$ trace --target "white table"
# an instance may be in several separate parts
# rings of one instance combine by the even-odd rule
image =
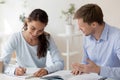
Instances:
[[[78,75],[76,76],[72,75],[70,70],[61,70],[63,71],[59,71],[48,75],[47,76],[57,75],[61,76],[64,80],[97,80],[101,77],[97,75],[98,74],[92,73],[88,74]],[[27,79],[16,77],[9,76],[4,74],[0,74],[0,80],[43,80],[45,79],[36,78],[38,77],[34,78],[36,77],[28,79]],[[106,79],[109,80],[113,80],[111,79]]]

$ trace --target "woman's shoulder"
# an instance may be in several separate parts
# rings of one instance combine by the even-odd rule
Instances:
[[[48,40],[49,42],[54,41],[54,40],[50,33],[46,32],[44,32],[44,34]]]
[[[10,35],[10,40],[11,38],[14,39],[20,39],[21,35],[22,32],[20,30],[19,32],[15,32]]]
[[[44,34],[49,40],[51,38],[50,33],[46,32],[44,32]]]
[[[45,37],[46,36],[50,36],[50,33],[46,32],[44,32]]]
[[[18,43],[19,40],[20,42],[20,33],[22,32],[13,32],[15,33],[11,33],[8,37],[6,45],[7,44],[14,44],[14,45]]]
[[[23,32],[22,31],[18,31],[18,32],[11,33],[14,35],[19,35]]]

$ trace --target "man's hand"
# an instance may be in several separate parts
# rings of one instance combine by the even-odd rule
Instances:
[[[79,63],[75,63],[71,65],[73,66],[72,67],[73,69],[71,73],[75,75],[82,74],[82,73],[79,69]]]
[[[100,66],[97,65],[92,61],[88,59],[87,60],[88,64],[81,64],[77,63],[73,64],[73,68],[75,69],[75,71],[73,70],[72,73],[75,74],[78,72],[81,73],[88,73],[92,72],[96,73],[100,73]],[[76,73],[76,71],[77,71],[77,72]]]
[[[17,67],[15,70],[15,75],[20,76],[24,75],[26,72],[26,68],[21,67]]]
[[[84,65],[86,64],[80,65],[79,69],[83,72],[86,73],[94,72],[95,73],[100,73],[100,66],[96,65],[94,62],[89,59],[87,59],[88,64]]]
[[[83,73],[79,70],[75,69],[73,69],[71,73],[75,75],[78,75]]]
[[[48,74],[48,71],[46,69],[42,68],[40,70],[34,73],[34,76],[37,77],[41,77]]]

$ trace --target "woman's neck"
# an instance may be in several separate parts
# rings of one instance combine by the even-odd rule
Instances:
[[[22,33],[24,38],[28,44],[32,45],[33,46],[37,45],[38,43],[38,39],[34,39],[30,38],[27,32],[26,31],[22,31],[24,32]]]

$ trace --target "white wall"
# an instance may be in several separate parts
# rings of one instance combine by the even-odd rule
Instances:
[[[77,9],[84,4],[89,3],[96,3],[101,6],[102,9],[104,13],[105,17],[104,16],[105,21],[106,21],[112,25],[118,26],[119,28],[120,24],[119,25],[120,18],[120,14],[119,16],[120,12],[119,7],[120,7],[119,2],[120,4],[120,0],[113,0],[115,1],[111,0],[33,0],[35,1],[31,0],[27,0],[27,6],[28,6],[26,11],[24,12],[27,12],[28,15],[33,9],[38,8],[44,9],[48,14],[49,16],[49,23],[47,27],[46,26],[46,30],[52,33],[53,34],[66,32],[65,31],[64,23],[65,25],[64,19],[62,19],[60,18],[61,14],[61,10],[64,10],[68,8],[70,3],[75,3],[76,7],[76,9]],[[23,11],[22,7],[23,3],[24,0],[6,0],[6,4],[1,4],[3,5],[2,7],[0,3],[0,12],[3,11],[3,15],[1,12],[0,15],[0,31],[1,31],[4,24],[3,23],[3,18],[7,18],[8,22],[10,25],[13,30],[14,28],[14,31],[20,30],[21,28],[21,23],[19,21],[19,16],[22,12]]]
[[[28,15],[33,9],[38,8],[44,9],[48,14],[49,16],[49,23],[47,27],[46,26],[46,30],[52,33],[61,33],[65,31],[64,24],[65,23],[63,17],[61,20],[60,16],[63,14],[61,14],[61,10],[66,10],[69,6],[70,3],[75,3],[76,9],[77,9],[84,4],[89,3],[96,3],[101,6],[102,9],[105,16],[104,17],[105,21],[106,21],[112,25],[114,25],[118,27],[120,26],[119,22],[120,20],[120,14],[119,16],[120,12],[119,7],[120,7],[119,2],[120,4],[120,0],[113,0],[115,1],[111,0],[49,0],[51,1],[47,0],[34,0],[36,1],[30,0],[26,0],[29,2],[27,3],[28,7],[27,10],[24,12],[27,12]],[[20,25],[19,19],[18,19],[20,14],[22,13],[23,9],[22,4],[24,0],[6,0],[6,4],[0,4],[0,29],[4,29],[3,22],[3,18],[6,18],[11,25],[11,29],[12,28],[15,30],[17,30],[21,28]],[[2,12],[4,13],[1,13]]]
[[[61,14],[61,10],[66,10],[69,6],[70,3],[74,3],[77,10],[80,6],[81,6],[87,3],[97,3],[102,9],[104,14],[104,18],[106,22],[119,28],[120,28],[120,8],[119,10],[120,4],[120,0],[26,0],[28,1],[26,10],[23,9],[22,5],[24,0],[5,0],[8,1],[4,4],[0,4],[0,32],[5,31],[7,31],[3,29],[5,29],[4,20],[6,19],[8,24],[10,24],[9,26],[12,32],[20,30],[22,28],[22,24],[19,20],[19,16],[24,10],[26,13],[26,17],[33,9],[38,8],[44,9],[48,14],[49,16],[49,22],[46,28],[46,31],[50,32],[54,37],[59,49],[60,49],[61,52],[66,50],[64,43],[65,45],[65,40],[57,36],[56,35],[60,33],[64,33],[65,31],[65,23],[63,17],[61,20],[60,16],[63,14]],[[82,45],[79,40],[82,38],[78,39],[77,40],[74,45],[75,46],[77,50],[81,52],[81,49],[80,49]],[[77,26],[78,25],[74,26],[77,27]],[[10,32],[9,30],[8,32]]]

